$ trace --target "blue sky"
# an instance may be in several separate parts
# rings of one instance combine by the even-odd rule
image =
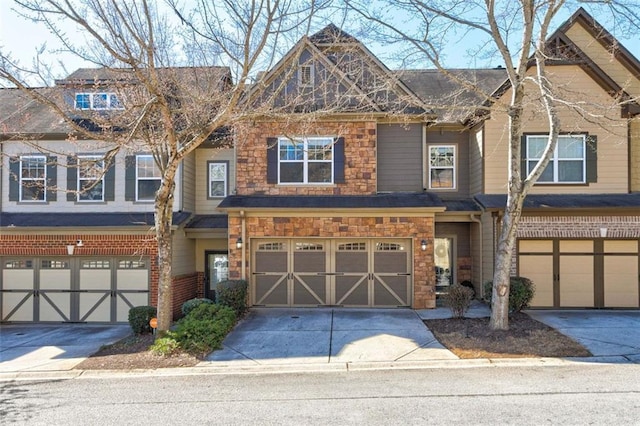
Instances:
[[[34,24],[15,14],[12,10],[12,2],[7,0],[0,0],[0,42],[3,52],[11,51],[13,57],[19,59],[22,65],[29,66],[39,47],[47,41],[47,50],[52,50],[56,48],[53,38],[43,26]],[[465,55],[466,48],[476,42],[471,37],[454,43],[448,51],[446,66],[452,68],[491,67],[502,65],[497,59],[493,62],[485,61],[481,63],[471,62],[469,57]],[[83,62],[73,55],[56,53],[47,55],[48,62],[54,65],[57,73],[61,77],[65,74],[64,69],[70,72],[80,67],[93,65]],[[636,56],[640,58],[640,43],[637,35],[631,40],[619,37],[620,41]],[[394,68],[394,64],[390,63],[385,56],[388,52],[376,45],[364,42],[369,48],[385,62],[389,67]],[[567,8],[562,15],[557,18],[553,26],[553,30],[571,15],[573,10]],[[607,28],[615,34],[615,29]],[[431,67],[425,63],[424,67]],[[82,38],[82,33],[77,36]],[[64,63],[64,68],[59,64]]]

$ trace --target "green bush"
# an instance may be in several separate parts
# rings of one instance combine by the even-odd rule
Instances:
[[[455,284],[450,287],[448,292],[444,297],[446,305],[450,308],[453,318],[462,318],[470,306],[474,293],[473,289],[459,284]]]
[[[234,310],[238,318],[243,316],[247,308],[246,304],[248,284],[245,280],[226,280],[218,283],[216,289],[216,302],[221,305],[230,307]]]
[[[196,298],[188,300],[187,301],[183,303],[181,309],[183,316],[185,316],[189,314],[193,309],[202,304],[215,304],[213,303],[215,302],[210,299],[204,298]]]
[[[134,333],[137,334],[151,333],[152,331],[149,322],[152,318],[156,317],[157,313],[156,307],[150,306],[139,306],[129,309],[128,320],[130,325]]]
[[[528,307],[535,294],[535,285],[531,280],[525,277],[510,277],[509,304],[509,312],[512,313],[518,312]],[[489,281],[484,284],[485,301],[486,299],[489,304],[491,304],[493,285],[493,281]]]
[[[180,351],[180,345],[173,335],[174,334],[170,332],[164,337],[156,339],[150,349],[154,354],[164,356],[170,356]]]
[[[206,353],[221,347],[221,343],[228,333],[233,327],[236,321],[236,315],[233,309],[229,307],[206,303],[200,305],[195,308],[185,317],[178,321],[177,326],[170,336],[177,341],[181,349],[191,353],[198,354]]]

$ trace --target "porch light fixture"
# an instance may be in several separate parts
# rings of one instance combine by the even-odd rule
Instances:
[[[242,249],[243,245],[243,242],[241,237],[240,236],[237,240],[236,244],[236,248],[238,249]]]
[[[421,239],[420,247],[422,251],[426,251],[427,247],[427,242],[424,238],[422,241]]]
[[[608,229],[604,227],[602,228],[600,228],[600,235],[602,238],[606,238],[607,237]]]
[[[76,245],[78,247],[83,247],[84,245],[82,240],[77,240]]]
[[[68,256],[69,255],[73,255],[74,253],[75,245],[71,244],[66,246]]]

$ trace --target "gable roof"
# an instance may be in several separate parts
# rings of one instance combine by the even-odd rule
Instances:
[[[72,130],[57,114],[44,104],[35,100],[18,88],[4,88],[0,90],[0,139],[5,139],[20,135],[63,135],[66,137]],[[33,88],[28,90],[38,91],[47,96],[55,96],[61,89],[53,87],[54,88]]]

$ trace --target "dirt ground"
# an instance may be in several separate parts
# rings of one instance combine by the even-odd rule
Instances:
[[[512,315],[510,322],[510,329],[506,331],[491,331],[488,326],[489,318],[476,318],[429,320],[424,321],[427,326],[444,346],[463,359],[484,358],[547,357],[563,357],[592,356],[589,352],[578,343],[523,313]],[[98,352],[75,367],[77,369],[93,370],[108,369],[148,369],[195,366],[201,360],[197,357],[184,353],[168,357],[153,354],[148,348],[153,343],[154,335],[130,336],[112,345],[104,347]]]

